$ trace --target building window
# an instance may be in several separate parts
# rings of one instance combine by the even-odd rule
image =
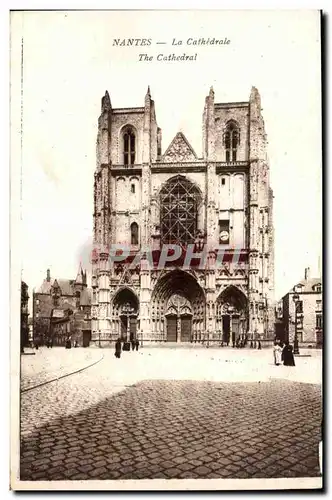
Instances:
[[[123,136],[123,151],[124,165],[134,165],[135,161],[136,147],[136,138],[132,128],[127,128]]]
[[[322,305],[322,301],[320,300],[316,300],[316,308],[317,310],[321,310]]]
[[[317,285],[316,290],[316,292],[321,293],[322,290],[321,285]]]
[[[225,178],[222,178],[221,184],[224,186],[225,184]]]
[[[131,229],[131,244],[134,245],[138,245],[138,226],[136,222],[133,222],[130,227]]]
[[[222,244],[228,244],[229,242],[229,220],[219,220],[219,243]]]
[[[240,142],[240,137],[239,130],[237,126],[234,122],[230,122],[227,126],[226,131],[224,136],[224,140],[226,153],[226,162],[237,161],[237,154],[238,146]]]
[[[297,301],[296,304],[296,313],[301,314],[303,313],[303,301]]]
[[[131,193],[135,193],[135,184],[131,184]]]
[[[201,201],[201,196],[197,186],[183,176],[177,175],[167,181],[161,190],[160,195],[160,203],[161,207],[160,214],[161,240],[164,244],[181,244],[196,243],[197,227],[198,207]]]
[[[38,307],[39,304],[39,299],[36,299],[36,302],[35,302]]]
[[[322,329],[322,316],[321,314],[317,314],[316,317],[316,328],[321,329]]]

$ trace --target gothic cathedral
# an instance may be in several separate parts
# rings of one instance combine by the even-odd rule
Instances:
[[[108,92],[103,96],[98,126],[96,171],[94,175],[94,248],[92,262],[92,343],[106,346],[119,337],[127,341],[137,339],[143,342],[187,342],[231,345],[239,338],[264,340],[273,335],[272,315],[274,292],[274,258],[273,193],[270,187],[266,136],[259,92],[252,87],[249,102],[216,103],[213,88],[206,97],[203,115],[203,157],[198,156],[182,132],[178,132],[165,151],[162,147],[162,132],[157,124],[155,106],[148,88],[143,107],[113,108]]]

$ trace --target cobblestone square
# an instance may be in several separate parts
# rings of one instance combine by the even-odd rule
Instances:
[[[115,359],[112,350],[88,349],[77,362],[89,367],[70,376],[66,368],[57,372],[68,375],[37,387],[41,380],[45,381],[47,367],[56,364],[52,359],[67,356],[66,350],[57,348],[22,359],[21,440],[20,479],[25,480],[152,479],[157,478],[181,479],[188,478],[252,478],[319,477],[318,444],[321,437],[322,404],[320,379],[321,373],[321,353],[312,351],[312,357],[296,358],[297,367],[275,367],[272,363],[272,353],[267,350],[261,351],[222,349],[171,349],[145,348],[138,352],[124,353],[120,360]],[[28,364],[35,364],[34,374]]]

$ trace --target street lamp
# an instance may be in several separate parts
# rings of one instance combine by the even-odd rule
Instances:
[[[299,354],[298,335],[297,327],[298,311],[299,294],[295,294],[293,295],[293,299],[295,306],[295,326],[294,345],[294,354]]]

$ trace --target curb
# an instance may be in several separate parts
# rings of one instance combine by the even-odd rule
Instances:
[[[19,392],[23,393],[27,392],[31,390],[35,389],[48,384],[59,380],[72,375],[76,374],[89,368],[93,366],[98,363],[104,359],[104,353],[101,358],[87,366],[78,369],[72,372],[68,373],[65,374],[43,382],[34,386],[23,389]]]

